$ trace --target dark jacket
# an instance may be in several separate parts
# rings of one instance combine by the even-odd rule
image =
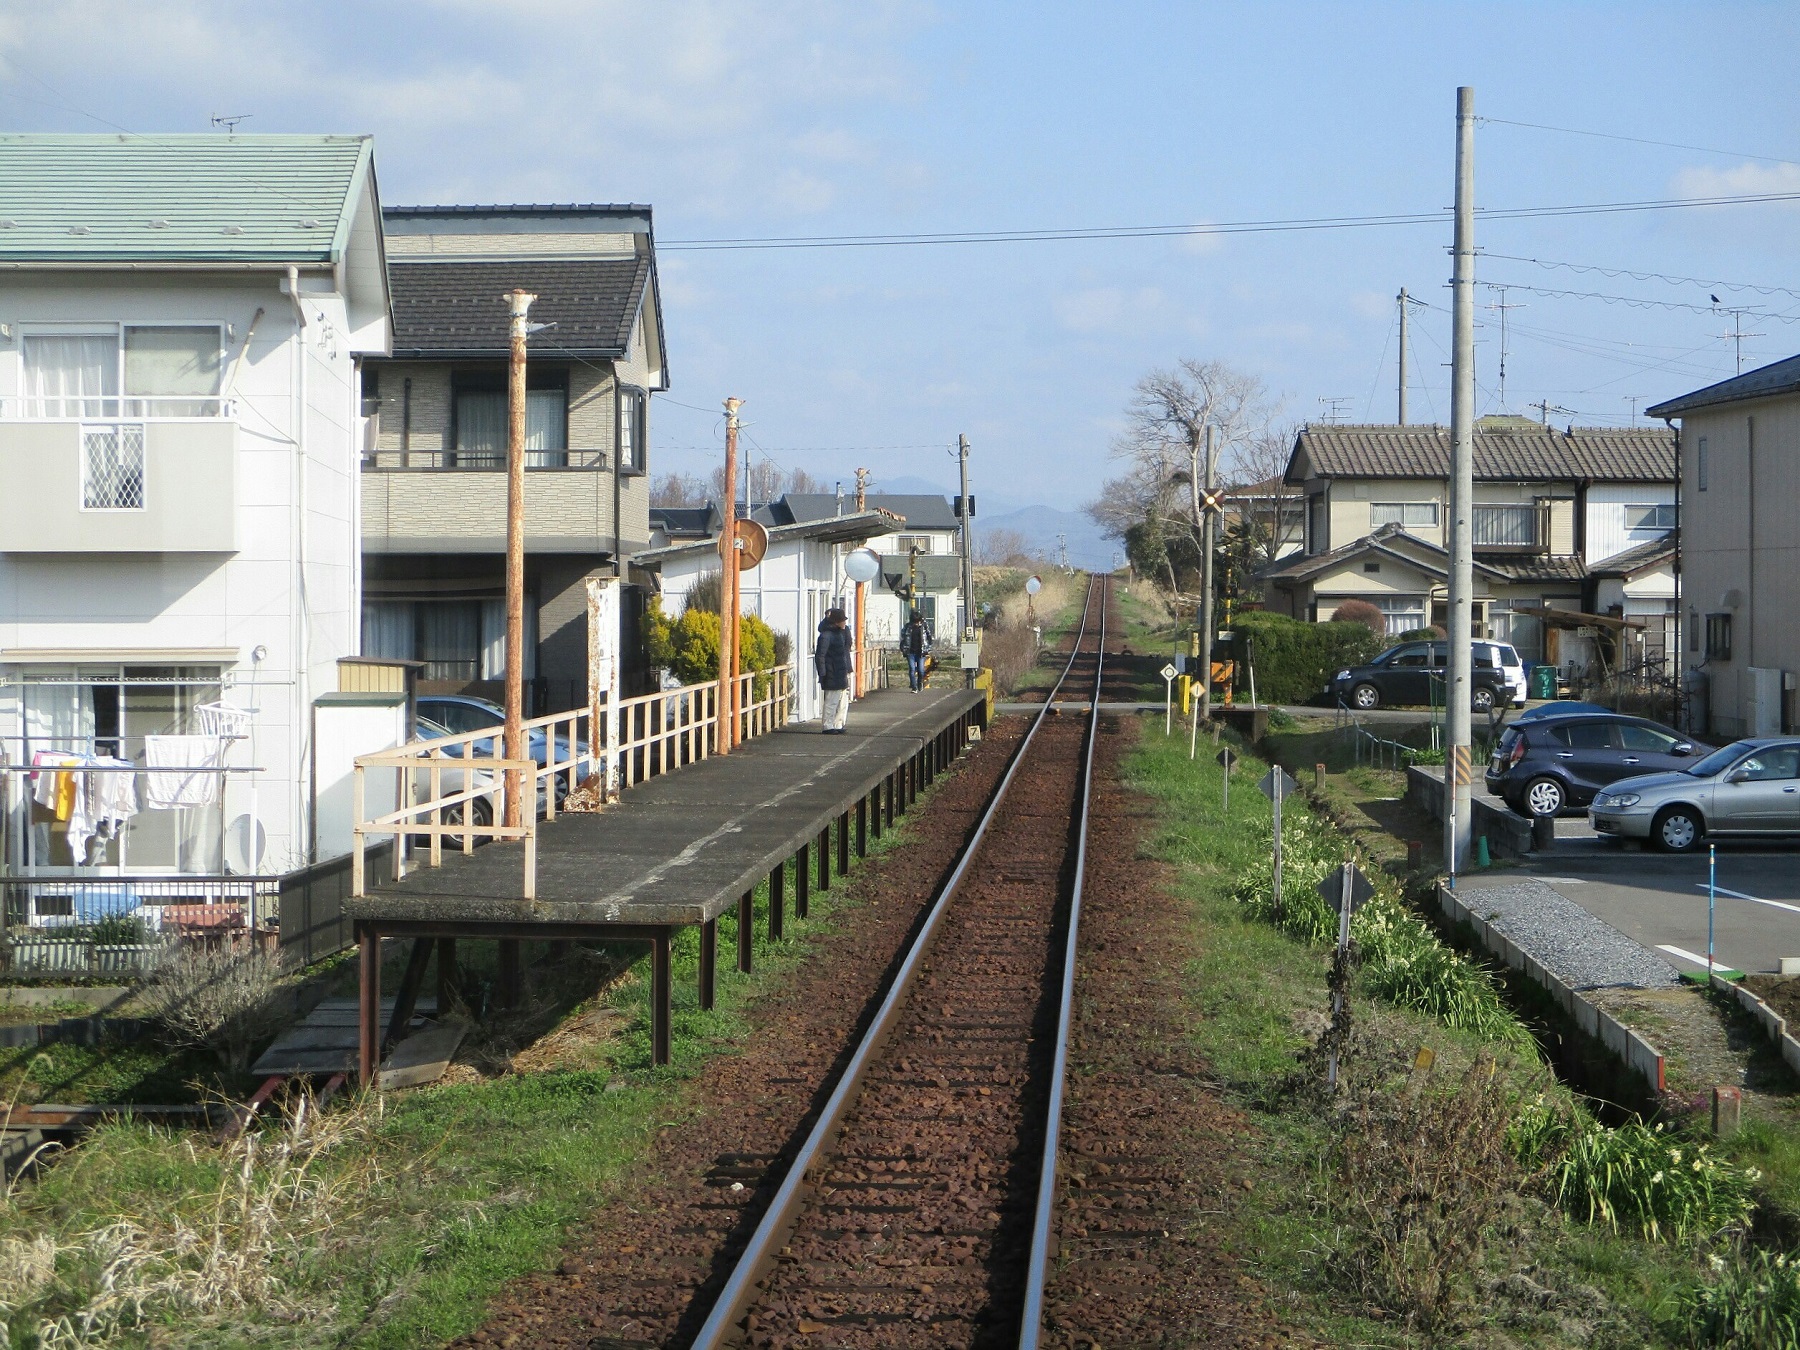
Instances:
[[[909,623],[903,627],[900,638],[900,649],[903,654],[909,656],[923,656],[929,652],[931,645],[931,637],[925,624],[921,622],[916,624]]]
[[[814,664],[822,689],[830,691],[849,689],[852,659],[848,630],[827,619],[819,625],[817,642],[814,654]]]

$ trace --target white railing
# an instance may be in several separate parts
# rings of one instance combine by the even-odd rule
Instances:
[[[463,853],[472,853],[477,839],[519,839],[526,843],[524,898],[535,898],[536,821],[556,818],[561,799],[598,773],[601,798],[717,753],[719,683],[707,682],[621,700],[612,710],[601,704],[598,736],[589,709],[577,709],[528,720],[521,725],[528,745],[542,733],[542,758],[504,759],[502,728],[423,740],[355,760],[353,895],[364,896],[366,839],[374,835],[395,838],[395,879],[405,876],[407,845],[414,835],[427,840],[429,866],[441,865],[444,837],[460,840]],[[787,666],[737,677],[739,741],[776,731],[789,722],[793,693],[793,667]],[[368,813],[367,770],[393,772],[395,808],[372,817]],[[516,775],[531,787],[519,826],[505,826],[507,798]]]

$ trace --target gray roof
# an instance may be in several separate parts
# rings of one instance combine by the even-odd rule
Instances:
[[[714,535],[720,527],[721,514],[716,505],[710,502],[703,506],[652,506],[648,508],[651,528],[662,528],[672,538],[704,538]]]
[[[508,291],[519,286],[537,295],[530,312],[530,322],[554,325],[529,337],[527,346],[543,360],[569,354],[580,358],[617,358],[626,354],[633,324],[652,274],[653,260],[647,255],[633,258],[510,262],[390,259],[389,272],[395,320],[394,357],[404,359],[506,358],[510,353]]]
[[[1674,437],[1667,428],[1555,428],[1524,426],[1474,431],[1474,473],[1476,480],[1516,482],[1573,481],[1671,482],[1675,479]],[[1302,428],[1297,437],[1284,481],[1298,484],[1312,477],[1446,479],[1450,471],[1450,432],[1442,426],[1327,425]]]
[[[883,510],[904,517],[906,530],[955,530],[960,526],[947,499],[939,495],[867,493],[864,500],[868,509]],[[771,504],[771,515],[782,523],[821,519],[839,513],[839,499],[836,494],[820,493],[813,494],[787,493],[778,502]],[[841,500],[844,513],[854,510],[854,495],[847,492]]]
[[[1481,564],[1515,582],[1581,582],[1588,574],[1582,559],[1573,555],[1554,555],[1527,553],[1512,554],[1483,552],[1479,559]]]
[[[1671,418],[1709,406],[1772,396],[1800,391],[1800,356],[1794,356],[1714,384],[1688,394],[1647,408],[1646,415],[1661,418]]]
[[[1303,581],[1365,553],[1378,553],[1414,567],[1440,579],[1447,579],[1449,571],[1449,555],[1445,550],[1412,535],[1399,525],[1380,526],[1371,533],[1322,554],[1303,556],[1288,555],[1256,574],[1260,579],[1278,582]],[[1499,579],[1510,579],[1502,570],[1488,565],[1487,559],[1476,559],[1474,569]]]
[[[769,527],[768,532],[771,547],[781,542],[810,539],[825,543],[856,543],[886,532],[892,522],[871,510],[807,522]],[[632,563],[654,570],[670,560],[704,552],[718,554],[717,536],[705,539],[677,542],[658,549],[635,552]]]
[[[1635,545],[1596,564],[1591,570],[1594,576],[1628,576],[1638,571],[1657,566],[1673,559],[1676,551],[1675,533],[1671,530],[1648,541]]]

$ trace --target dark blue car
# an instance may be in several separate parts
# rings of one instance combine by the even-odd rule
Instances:
[[[1501,797],[1514,812],[1529,817],[1556,817],[1568,811],[1585,809],[1602,789],[1623,778],[1686,769],[1712,748],[1649,719],[1604,711],[1517,720],[1505,729],[1486,770],[1485,781],[1490,794]]]
[[[416,700],[418,714],[440,725],[453,734],[488,732],[498,733],[504,728],[505,712],[501,706],[489,700],[465,695],[423,695]],[[549,744],[544,728],[533,728],[526,733],[526,754],[541,767],[549,764]],[[565,765],[571,756],[566,734],[559,730],[556,751],[557,762]],[[575,754],[576,758],[584,758],[588,752],[587,742],[577,740]],[[585,764],[576,770],[578,781],[586,778],[591,770]],[[491,753],[498,755],[502,746],[497,734]],[[483,742],[477,745],[477,754],[488,753]]]

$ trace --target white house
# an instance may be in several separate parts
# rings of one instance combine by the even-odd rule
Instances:
[[[320,849],[312,816],[315,705],[338,690],[338,659],[357,654],[360,605],[358,466],[364,434],[358,370],[363,356],[390,350],[391,318],[372,145],[368,136],[0,135],[0,567],[0,874],[280,872],[307,863]],[[128,765],[135,813],[94,827],[40,789],[31,761],[42,753],[109,757]],[[204,767],[184,790],[144,770],[148,762]]]
[[[741,612],[760,616],[777,633],[791,637],[796,669],[794,719],[813,721],[822,715],[822,697],[810,660],[818,627],[828,609],[839,606],[854,619],[854,584],[844,575],[843,557],[893,525],[892,518],[877,511],[852,512],[848,514],[769,528],[769,546],[760,564],[741,573]],[[711,539],[685,542],[636,554],[634,564],[660,573],[663,611],[674,618],[684,611],[689,590],[703,577],[720,571],[717,536]],[[872,601],[879,588],[871,584],[867,596]]]

